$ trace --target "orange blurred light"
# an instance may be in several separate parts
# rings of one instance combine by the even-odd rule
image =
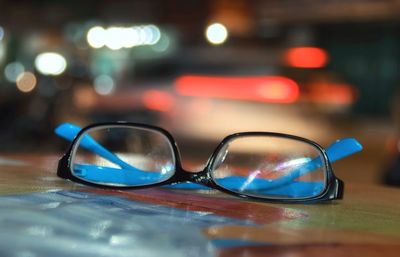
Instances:
[[[314,83],[308,86],[309,91],[308,96],[304,97],[313,102],[340,105],[349,105],[355,102],[357,98],[357,91],[350,85],[343,83],[337,83],[322,82],[318,83]]]
[[[251,77],[219,77],[186,75],[176,79],[174,85],[177,92],[182,95],[187,96],[191,96],[215,98],[246,100],[275,103],[291,103],[296,101],[299,96],[299,88],[296,82],[288,78],[279,76]]]
[[[286,64],[293,67],[300,68],[320,68],[325,67],[327,63],[329,58],[327,52],[323,49],[315,47],[297,47],[295,48],[291,48],[286,50],[284,54],[284,59]]]
[[[16,82],[17,89],[24,93],[28,93],[35,89],[37,82],[37,80],[34,74],[30,72],[23,72],[18,76]]]
[[[95,93],[90,84],[78,84],[79,86],[74,90],[73,95],[73,99],[74,103],[79,109],[83,109],[83,110],[92,108],[96,105],[97,101]]]
[[[143,95],[143,96],[142,100],[145,107],[149,109],[158,111],[162,112],[166,112],[170,110],[173,106],[174,102],[173,98],[169,93],[158,90],[147,90]]]

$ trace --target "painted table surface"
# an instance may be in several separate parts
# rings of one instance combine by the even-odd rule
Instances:
[[[55,173],[58,156],[54,155],[38,156],[32,155],[2,156],[0,162],[0,256],[7,256],[218,256],[222,257],[229,256],[324,256],[400,256],[400,189],[347,181],[344,200],[321,204],[304,205],[298,204],[269,204],[242,200],[212,191],[195,192],[157,188],[129,191],[115,191],[90,188],[57,178]]]

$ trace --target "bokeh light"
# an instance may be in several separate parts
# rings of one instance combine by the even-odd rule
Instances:
[[[23,72],[23,73],[19,75],[16,81],[16,83],[17,89],[24,93],[28,93],[34,90],[36,86],[37,82],[36,76],[31,72]]]
[[[6,47],[4,43],[2,42],[0,42],[0,63],[3,63],[4,59],[6,55]]]
[[[160,39],[161,35],[159,28],[154,25],[146,25],[148,26],[143,26],[141,29],[141,33],[144,45],[153,45],[157,43]]]
[[[45,75],[52,75],[54,76],[62,74],[65,70],[67,66],[67,63],[65,58],[61,55],[57,53],[51,52],[45,52],[47,53],[42,53],[37,56],[35,60],[35,66],[38,71],[42,74]]]
[[[106,36],[106,32],[104,28],[99,26],[97,26],[90,29],[87,34],[87,41],[90,46],[94,48],[100,48],[104,46],[105,44]]]
[[[315,47],[294,47],[296,48],[291,48],[287,50],[284,54],[284,58],[287,65],[298,68],[321,68],[327,65],[328,60],[328,56],[327,52],[323,49]]]
[[[299,96],[299,87],[296,82],[286,77],[280,76],[241,77],[233,76],[208,76],[184,75],[176,79],[174,83],[175,88],[178,93],[185,96],[189,96],[209,98],[231,99],[273,103],[283,103],[285,104],[292,103],[298,100]]]
[[[225,26],[219,23],[215,23],[210,25],[209,25],[206,30],[206,37],[207,39],[211,44],[218,45],[222,44],[227,40],[228,36],[228,31]]]
[[[152,49],[156,52],[160,53],[165,52],[171,47],[171,39],[165,34],[162,35],[162,38],[160,33],[160,38],[158,42],[152,46]]]
[[[168,93],[163,91],[157,90],[149,90],[144,93],[143,98],[143,103],[146,108],[157,111],[164,112],[170,111],[174,104],[174,98]]]
[[[4,34],[4,28],[0,26],[0,41],[2,41],[4,37],[5,32]]]
[[[96,96],[94,91],[90,84],[87,84],[81,83],[74,89],[73,94],[73,102],[79,109],[84,111],[89,109],[96,105]]]
[[[356,100],[358,96],[358,92],[352,85],[344,83],[326,82],[315,82],[308,85],[308,93],[306,97],[309,101],[322,104],[328,104],[345,106],[348,105],[353,104]]]
[[[25,70],[25,69],[22,63],[18,62],[13,62],[8,64],[7,64],[4,70],[4,75],[7,81],[12,82],[16,82],[19,75],[23,73]]]
[[[129,48],[131,48],[140,44],[140,31],[139,29],[135,27],[130,27],[132,28],[126,28],[124,31],[125,36],[123,39],[122,43],[122,47]]]
[[[115,89],[115,84],[113,78],[107,75],[101,75],[97,77],[96,77],[94,81],[94,88],[97,93],[101,95],[108,95],[112,93]]]
[[[115,27],[111,27],[106,30],[106,38],[105,45],[112,50],[118,50],[122,48],[126,39],[125,38],[125,31],[123,28]]]
[[[86,38],[89,45],[94,48],[100,48],[104,46],[112,50],[119,50],[125,48],[131,48],[136,46],[153,45],[157,44],[161,37],[161,30],[156,26],[152,24],[148,25],[127,27],[120,27],[112,26],[106,29],[100,26],[96,26],[90,29],[89,30]]]

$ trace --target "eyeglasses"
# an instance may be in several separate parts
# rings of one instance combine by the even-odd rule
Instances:
[[[361,144],[354,138],[338,140],[326,149],[314,142],[304,138],[286,134],[267,132],[246,132],[233,134],[223,139],[209,159],[205,168],[199,172],[190,172],[183,169],[177,145],[170,133],[161,128],[148,125],[124,122],[115,122],[90,125],[82,129],[72,123],[65,123],[56,128],[55,134],[73,142],[66,153],[60,160],[57,173],[59,177],[87,185],[105,188],[132,189],[156,186],[165,186],[178,189],[216,189],[229,194],[245,198],[270,202],[307,202],[342,199],[344,183],[335,176],[330,163],[362,150]]]

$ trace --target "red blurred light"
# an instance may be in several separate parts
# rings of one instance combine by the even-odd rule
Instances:
[[[230,99],[247,100],[263,102],[280,103],[291,103],[296,101],[299,96],[299,88],[296,82],[288,78],[279,76],[259,77],[222,77],[200,76],[181,76],[175,80],[175,88],[178,93],[182,95],[189,96]]]
[[[308,94],[305,98],[313,102],[340,105],[349,105],[355,102],[357,98],[357,91],[350,85],[343,83],[337,83],[321,82],[319,83],[315,83],[308,86],[310,92]]]
[[[162,112],[166,112],[170,110],[173,106],[174,102],[173,98],[169,93],[158,90],[147,90],[143,95],[143,96],[142,100],[145,107],[149,109],[158,111]]]
[[[299,47],[287,49],[284,55],[284,58],[287,65],[298,68],[321,68],[327,65],[328,59],[328,53],[324,49],[313,47]]]

